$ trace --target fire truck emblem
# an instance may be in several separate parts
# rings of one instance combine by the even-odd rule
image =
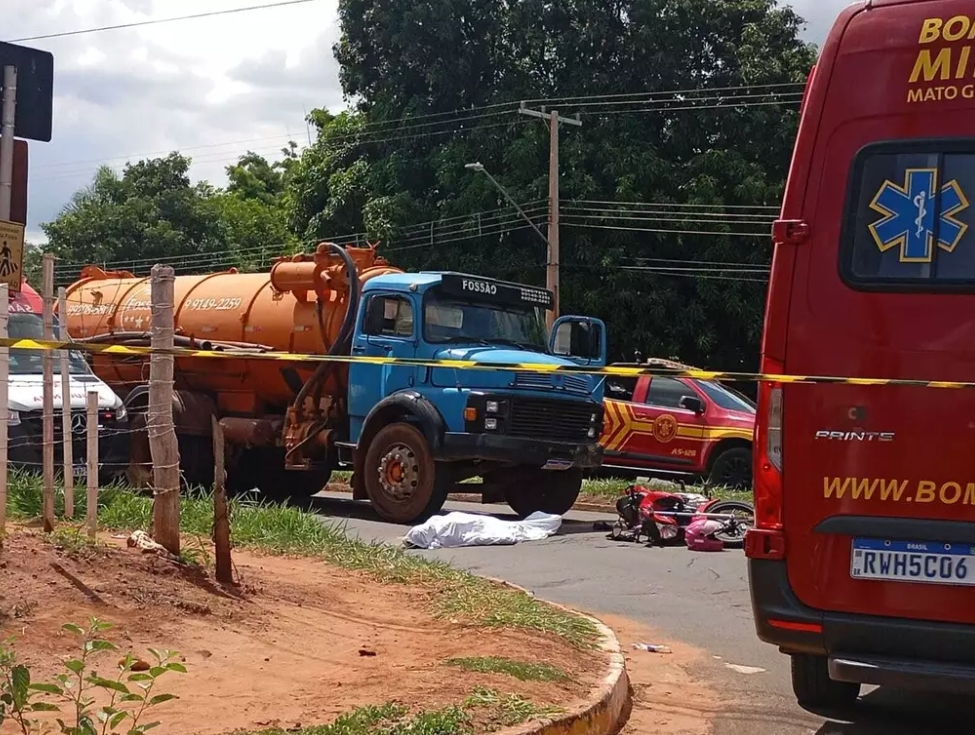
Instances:
[[[932,260],[936,236],[938,249],[952,253],[969,227],[954,216],[970,206],[956,179],[941,186],[939,203],[936,194],[938,172],[936,168],[907,169],[903,185],[886,180],[870,203],[870,209],[884,216],[868,226],[872,237],[882,253],[897,247],[899,261],[903,263],[928,263]],[[935,216],[935,209],[940,209],[940,215]]]
[[[665,414],[656,418],[653,423],[652,428],[653,435],[660,443],[667,443],[673,440],[677,432],[677,422],[673,415]]]

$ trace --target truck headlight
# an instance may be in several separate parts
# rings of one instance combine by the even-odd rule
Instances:
[[[484,426],[485,430],[493,431],[497,429],[497,418],[486,418],[484,421]]]
[[[115,419],[118,421],[124,420],[127,415],[127,411],[124,405],[120,405],[115,411]]]
[[[12,410],[8,412],[8,426],[15,426],[20,425],[21,421],[20,415],[18,411]]]
[[[499,410],[499,405],[497,401],[486,401],[485,407],[486,413],[497,413]]]
[[[593,439],[596,437],[596,432],[595,428],[590,428],[587,433],[588,438]]]

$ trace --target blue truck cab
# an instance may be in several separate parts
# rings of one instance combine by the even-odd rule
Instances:
[[[571,508],[581,489],[584,471],[601,465],[603,378],[594,374],[495,368],[491,365],[526,363],[600,368],[606,364],[606,329],[602,320],[568,315],[557,319],[548,335],[545,316],[553,307],[553,294],[545,289],[451,272],[387,273],[364,283],[351,347],[353,356],[428,361],[466,361],[474,367],[424,366],[406,363],[356,361],[349,366],[348,397],[349,437],[338,445],[340,460],[353,466],[352,486],[355,498],[370,500],[379,515],[390,522],[414,523],[436,513],[461,481],[480,476],[483,482],[463,484],[463,493],[480,493],[485,503],[505,502],[521,517],[537,511],[562,514]]]

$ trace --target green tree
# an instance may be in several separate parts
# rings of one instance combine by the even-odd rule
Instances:
[[[296,144],[292,143],[282,151],[283,159],[273,163],[250,151],[227,168],[228,184],[225,190],[216,192],[207,200],[205,208],[211,211],[227,249],[227,262],[241,269],[252,271],[269,268],[273,259],[278,256],[295,252],[300,246],[300,241],[289,230],[284,204],[286,188],[294,165],[297,161]]]
[[[705,277],[702,263],[770,263],[770,242],[746,234],[766,232],[786,176],[798,115],[795,93],[783,104],[770,104],[769,90],[802,88],[816,51],[798,38],[803,21],[790,9],[767,0],[529,0],[513,3],[493,0],[339,0],[342,37],[335,49],[344,89],[356,111],[334,115],[318,110],[310,114],[319,136],[295,164],[286,199],[290,227],[305,238],[353,232],[382,240],[389,258],[400,267],[456,269],[543,284],[546,246],[524,225],[486,178],[466,170],[464,164],[480,160],[518,201],[530,203],[547,197],[548,134],[544,124],[515,113],[519,99],[582,115],[584,126],[564,129],[561,137],[562,253],[562,312],[592,314],[608,321],[612,358],[628,357],[634,349],[725,368],[755,367],[765,292],[763,284],[744,279]],[[684,205],[618,211],[592,203],[604,201]],[[692,274],[643,266],[689,260]],[[709,217],[691,216],[689,205],[706,205]],[[544,227],[544,207],[528,209]],[[733,212],[767,212],[765,218],[736,216]],[[502,210],[479,219],[474,212]]]
[[[104,263],[126,265],[145,271],[154,261],[173,262],[181,257],[192,256],[186,263],[198,262],[200,254],[217,254],[226,250],[219,223],[214,220],[205,204],[214,191],[208,184],[191,184],[188,173],[191,159],[174,152],[166,157],[127,164],[121,176],[108,167],[100,168],[89,186],[77,192],[55,221],[41,225],[49,240],[48,250],[66,263]]]
[[[250,151],[227,168],[228,183],[225,189],[216,188],[206,182],[192,183],[189,176],[190,158],[177,154],[127,165],[120,175],[106,166],[97,171],[90,185],[78,191],[55,220],[42,226],[50,241],[47,247],[63,264],[100,264],[146,273],[156,261],[171,264],[180,272],[204,272],[233,266],[246,270],[268,268],[273,257],[295,251],[299,243],[289,230],[285,200],[290,175],[298,161],[294,142],[283,150],[283,159],[273,163]]]

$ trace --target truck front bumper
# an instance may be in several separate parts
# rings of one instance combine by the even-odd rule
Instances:
[[[43,423],[33,418],[8,427],[8,461],[11,467],[23,471],[40,474],[43,466]],[[130,439],[127,420],[100,426],[98,446],[99,452],[98,461],[100,478],[113,477],[124,473],[129,463],[129,449]],[[87,437],[83,434],[72,435],[72,462],[82,473],[87,461]],[[63,442],[60,416],[55,416],[54,449],[55,472],[63,470]]]
[[[447,432],[434,459],[445,461],[483,460],[500,462],[523,466],[543,466],[549,462],[565,463],[569,466],[586,469],[598,467],[602,463],[603,447],[597,443],[561,442],[499,435]]]

